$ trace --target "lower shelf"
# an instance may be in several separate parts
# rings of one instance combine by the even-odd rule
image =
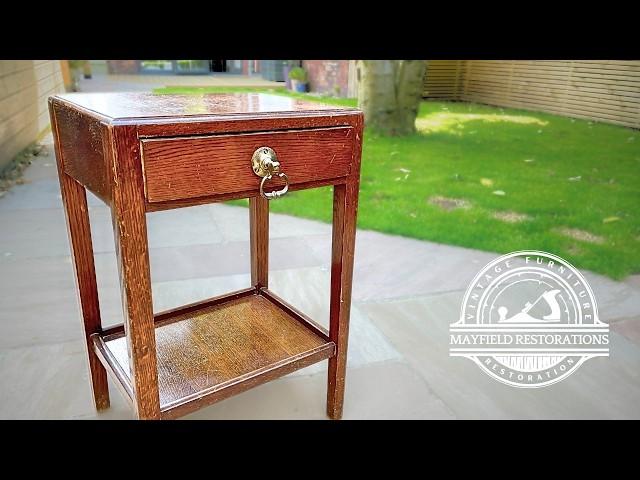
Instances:
[[[252,387],[333,356],[336,345],[328,339],[326,332],[267,290],[247,290],[156,316],[156,342],[159,390],[162,417],[174,418]],[[94,337],[95,349],[104,364],[122,385],[130,398],[132,394],[126,339],[123,331]]]

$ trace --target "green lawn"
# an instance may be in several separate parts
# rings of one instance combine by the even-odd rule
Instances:
[[[626,128],[535,112],[463,103],[429,101],[422,103],[417,121],[418,134],[409,137],[385,138],[366,131],[364,139],[358,227],[421,239],[503,253],[520,249],[538,249],[558,254],[578,266],[619,279],[640,270],[640,132]],[[285,198],[271,203],[271,210],[326,221],[331,220],[331,193],[328,188],[289,193]],[[309,95],[291,94],[278,88],[274,93],[355,107],[354,99],[317,98]],[[156,93],[197,93],[244,90],[240,89],[164,88]]]

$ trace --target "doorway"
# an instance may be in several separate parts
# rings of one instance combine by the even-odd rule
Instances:
[[[210,60],[209,63],[209,71],[215,73],[222,73],[227,71],[227,69],[226,60]]]
[[[227,64],[226,60],[141,60],[139,72],[143,73],[158,74],[158,73],[171,74],[182,74],[184,75],[195,74],[222,73],[227,71]]]

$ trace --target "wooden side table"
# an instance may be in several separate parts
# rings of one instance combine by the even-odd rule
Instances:
[[[332,419],[342,418],[363,124],[362,112],[263,94],[227,94],[196,96],[108,93],[104,94],[69,94],[50,97],[49,103],[63,203],[65,209],[86,341],[94,400],[97,410],[109,407],[108,372],[141,419],[172,419],[319,361],[329,359],[327,414]],[[251,287],[158,314],[153,312],[146,224],[146,213],[239,198],[250,198]],[[290,191],[329,185],[333,186],[333,227],[329,332],[268,289],[268,225],[269,201]],[[85,188],[91,191],[111,208],[124,309],[124,324],[114,327],[102,328]]]

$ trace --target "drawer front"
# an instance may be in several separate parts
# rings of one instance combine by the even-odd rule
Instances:
[[[355,138],[352,127],[336,127],[309,130],[269,132],[184,138],[142,139],[141,144],[146,194],[148,202],[159,202],[247,192],[257,192],[262,179],[253,173],[251,161],[254,151],[260,147],[270,147],[276,152],[280,165],[280,170],[287,175],[290,185],[326,180],[347,176],[350,171]]]

